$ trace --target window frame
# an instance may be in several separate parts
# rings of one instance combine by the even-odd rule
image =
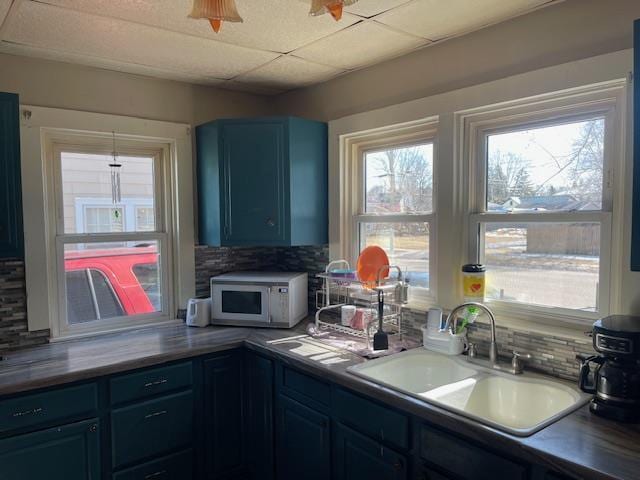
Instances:
[[[413,305],[427,305],[433,303],[437,295],[436,269],[437,253],[437,244],[436,237],[438,204],[437,206],[438,118],[432,117],[425,120],[392,126],[352,135],[342,140],[348,142],[347,149],[348,154],[345,158],[346,163],[341,169],[342,183],[346,188],[343,192],[343,200],[341,204],[344,238],[340,246],[342,257],[352,265],[355,265],[360,252],[361,241],[360,226],[367,223],[404,223],[423,222],[429,225],[429,288],[409,287],[409,302]],[[366,213],[366,173],[365,158],[368,153],[380,152],[388,149],[414,146],[431,144],[433,148],[432,183],[432,211],[428,213],[418,213],[380,214]]]
[[[61,153],[65,152],[112,155],[113,147],[113,136],[106,134],[88,132],[49,134],[46,139],[46,146],[48,157],[47,167],[51,175],[50,182],[53,204],[49,210],[49,217],[52,221],[49,228],[50,244],[55,248],[54,265],[56,313],[51,326],[51,333],[54,338],[109,332],[120,329],[170,321],[174,310],[176,290],[172,275],[173,259],[173,217],[170,145],[151,140],[132,138],[126,135],[116,135],[119,156],[139,156],[153,158],[154,168],[154,200],[156,229],[152,232],[76,233],[64,233],[64,206],[63,202]],[[64,248],[65,244],[90,243],[123,243],[129,241],[157,241],[161,274],[162,308],[160,312],[115,317],[79,324],[72,325],[67,322],[66,289],[64,259]],[[124,209],[123,228],[126,229],[127,203],[123,202],[117,205]]]
[[[600,250],[599,285],[597,302],[598,310],[593,312],[567,308],[545,306],[486,298],[486,302],[497,313],[514,319],[540,323],[586,325],[616,309],[618,301],[614,292],[619,292],[616,273],[620,268],[617,256],[621,247],[618,235],[621,225],[614,229],[615,218],[620,222],[623,198],[615,193],[624,189],[620,185],[620,173],[624,158],[621,147],[623,127],[623,104],[619,88],[604,87],[600,89],[594,87],[583,93],[564,96],[556,92],[535,101],[528,99],[503,107],[489,108],[482,111],[460,116],[464,134],[466,172],[464,180],[468,197],[465,228],[468,260],[482,264],[484,252],[483,226],[489,223],[533,223],[594,222],[600,224]],[[593,211],[503,213],[486,211],[487,179],[487,140],[490,135],[539,127],[558,125],[603,117],[605,124],[602,209]]]

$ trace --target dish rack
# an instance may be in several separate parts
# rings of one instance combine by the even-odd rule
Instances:
[[[317,275],[322,281],[322,288],[316,291],[316,303],[315,326],[317,331],[330,330],[365,339],[367,343],[367,348],[371,348],[373,336],[378,328],[378,291],[382,290],[384,294],[384,314],[383,321],[384,329],[392,338],[397,335],[401,342],[403,337],[402,322],[402,302],[401,281],[395,278],[380,279],[374,283],[363,282],[346,272],[350,272],[350,264],[345,260],[337,260],[328,264],[324,272]],[[341,306],[350,305],[369,310],[371,314],[371,320],[363,330],[353,328],[341,324],[340,312]],[[400,272],[399,267],[389,265],[388,269],[396,269]]]

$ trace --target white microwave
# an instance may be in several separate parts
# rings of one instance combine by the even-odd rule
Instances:
[[[212,324],[219,325],[283,328],[293,327],[308,315],[308,273],[274,272],[232,272],[210,278],[212,309]]]

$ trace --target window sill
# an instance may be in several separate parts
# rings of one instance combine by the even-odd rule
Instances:
[[[111,334],[116,334],[124,332],[146,328],[164,326],[184,324],[184,320],[176,319],[174,320],[150,321],[134,325],[123,326],[107,330],[66,334],[51,338],[49,343],[55,343],[67,341],[97,337],[103,336]]]

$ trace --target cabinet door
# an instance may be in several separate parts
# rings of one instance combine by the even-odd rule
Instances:
[[[222,203],[224,223],[223,238],[223,245],[272,245],[283,244],[287,237],[287,232],[285,215],[286,191],[284,186],[286,174],[285,128],[283,123],[243,122],[241,123],[225,123],[222,127],[222,178],[223,194]]]
[[[60,480],[99,480],[100,468],[99,427],[96,419],[77,423],[19,436],[0,440],[0,480],[16,480],[37,479]]]
[[[273,422],[274,368],[273,361],[248,351],[245,356],[245,380],[246,430],[246,440],[247,462],[253,479],[270,480],[274,479],[274,433]]]
[[[19,117],[18,96],[13,94],[0,93],[0,258],[19,257],[23,256],[23,239],[22,216],[19,135]]]
[[[405,457],[386,447],[340,424],[337,424],[333,448],[334,452],[334,480],[368,480],[372,479],[381,480],[405,480],[407,476],[407,462]]]
[[[278,480],[326,480],[330,478],[330,433],[329,420],[327,416],[306,407],[293,400],[281,395],[278,397],[277,418],[276,459],[276,471]]]
[[[204,407],[207,473],[207,477],[211,479],[234,473],[242,469],[243,463],[242,426],[243,422],[242,393],[242,356],[240,351],[232,351],[204,361],[204,378],[205,400]]]

